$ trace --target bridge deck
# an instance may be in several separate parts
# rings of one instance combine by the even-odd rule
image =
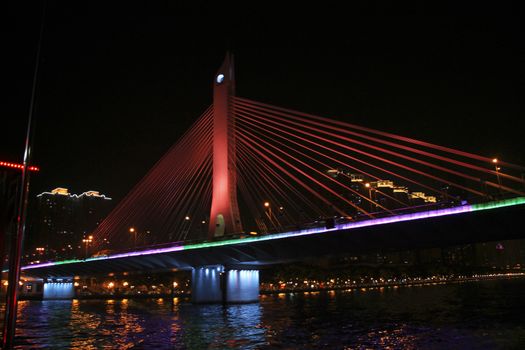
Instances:
[[[363,252],[375,249],[403,249],[444,246],[456,244],[520,238],[525,237],[525,197],[461,206],[346,223],[337,225],[333,228],[321,227],[267,235],[182,245],[121,253],[78,260],[57,261],[24,266],[22,269],[25,274],[38,277],[57,276],[90,275],[139,271],[157,271],[175,269],[187,269],[197,266],[219,264],[252,268],[262,265],[287,262],[316,256]]]

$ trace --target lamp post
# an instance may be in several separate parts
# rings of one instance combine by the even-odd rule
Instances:
[[[370,212],[374,211],[373,210],[372,197],[371,193],[372,191],[372,187],[370,183],[365,183],[365,187],[368,189],[369,197]]]
[[[268,218],[270,223],[277,232],[277,228],[272,218],[272,211],[271,206],[269,201],[265,201],[263,204],[265,209],[265,213]]]
[[[501,180],[499,175],[499,171],[502,169],[498,166],[498,159],[496,158],[495,157],[492,161],[495,167],[495,170],[498,184],[499,188],[499,195],[501,195]]]
[[[88,238],[84,238],[82,241],[85,245],[85,258],[89,257],[88,256],[88,249],[89,245],[93,240],[93,236],[91,235],[89,235]]]
[[[267,212],[269,213],[269,217],[271,221],[271,209],[270,202],[266,201],[265,203],[264,201],[264,206],[267,210]]]
[[[135,249],[137,244],[136,243],[137,233],[135,228],[134,227],[130,227],[129,230],[130,233],[134,235],[134,245]]]

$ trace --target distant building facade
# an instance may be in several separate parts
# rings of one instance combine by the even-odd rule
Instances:
[[[51,257],[64,257],[81,256],[86,249],[82,246],[84,238],[88,237],[108,214],[112,207],[112,199],[96,191],[88,191],[79,195],[69,193],[68,189],[59,187],[49,192],[44,192],[36,196],[36,201],[33,209],[30,245],[28,253],[34,254],[34,250]]]
[[[339,199],[332,199],[339,207],[344,208],[353,216],[363,214],[357,207],[372,213],[385,210],[394,210],[420,206],[427,206],[436,204],[440,200],[435,196],[428,195],[423,192],[411,192],[408,187],[396,185],[393,180],[383,179],[372,179],[360,173],[354,173],[348,169],[327,169],[326,174],[331,177],[336,178],[347,187],[348,191],[340,192],[346,199],[355,205],[355,207],[349,207],[347,203]]]

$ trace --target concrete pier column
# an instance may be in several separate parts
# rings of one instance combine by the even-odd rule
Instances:
[[[192,301],[195,303],[220,303],[223,301],[223,297],[221,281],[223,278],[224,270],[224,266],[220,265],[210,265],[212,266],[197,267],[192,270]]]
[[[226,303],[238,303],[259,302],[259,270],[237,270],[233,269],[227,271],[226,296]]]
[[[211,266],[197,267],[193,269],[192,276],[192,301],[195,303],[246,303],[259,301],[259,271],[255,270],[228,269],[221,265],[213,265]]]
[[[73,299],[75,295],[73,282],[73,278],[48,278],[44,280],[43,293],[43,300],[68,299]]]

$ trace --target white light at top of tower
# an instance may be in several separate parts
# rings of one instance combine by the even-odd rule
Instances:
[[[217,84],[221,84],[223,82],[225,77],[224,74],[218,74],[216,78],[216,80]]]

